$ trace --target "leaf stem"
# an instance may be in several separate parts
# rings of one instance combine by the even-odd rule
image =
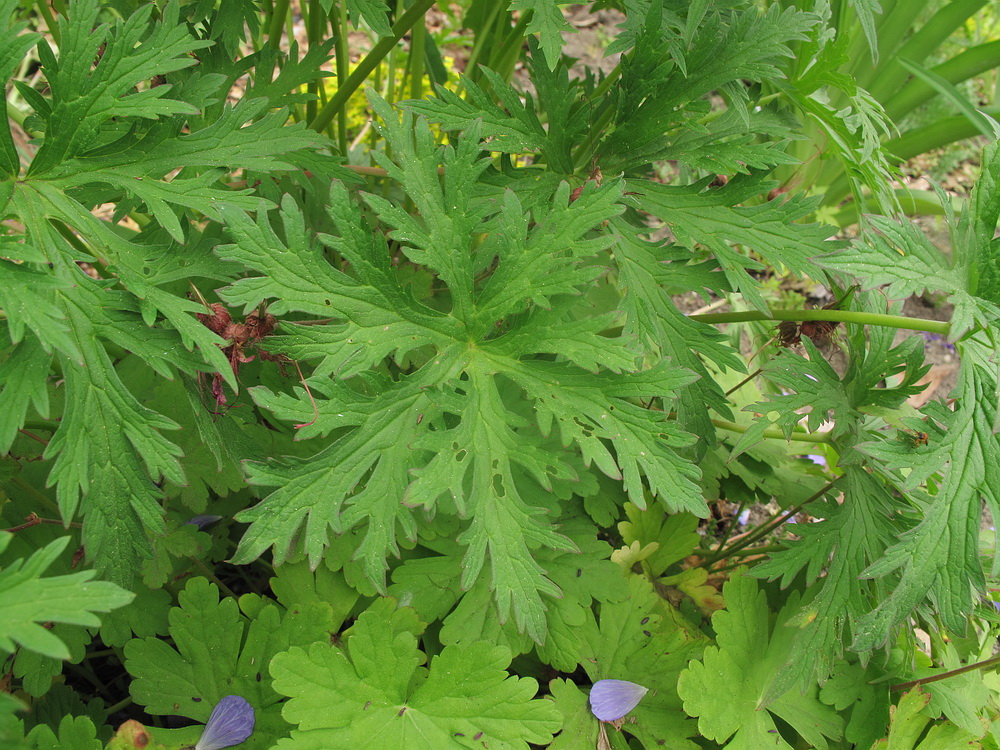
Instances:
[[[793,432],[790,437],[786,438],[785,434],[779,429],[774,428],[763,431],[763,437],[774,439],[785,439],[793,441],[820,444],[829,444],[831,441],[828,433],[799,433]],[[748,426],[725,420],[713,418],[712,422],[716,427],[741,434],[746,432],[751,428]]]
[[[779,321],[823,321],[864,325],[875,325],[910,330],[925,331],[945,335],[950,332],[950,322],[916,318],[894,315],[843,310],[819,309],[810,310],[772,310],[768,313],[753,311],[714,313],[688,316],[690,319],[710,324],[715,324],[772,320]]]
[[[427,11],[434,4],[436,0],[417,0],[392,27],[392,36],[381,38],[367,55],[363,58],[355,69],[321,110],[317,113],[316,117],[308,126],[321,133],[351,96],[364,82],[385,56],[394,48],[397,43]]]
[[[274,6],[268,33],[268,44],[275,50],[279,50],[282,34],[289,8],[289,0],[277,0]]]
[[[719,561],[728,557],[749,546],[770,533],[789,519],[801,511],[803,507],[828,493],[840,478],[838,477],[827,484],[803,502],[752,531],[735,543],[728,549],[720,549],[702,565],[707,569]]]
[[[906,690],[913,687],[945,679],[951,677],[960,675],[971,671],[978,670],[1000,665],[1000,655],[985,660],[964,666],[956,669],[930,676],[890,686],[890,691],[894,692]]]
[[[210,568],[201,559],[194,555],[188,555],[188,557],[199,569],[206,578],[217,585],[222,593],[226,596],[235,599],[239,599],[236,595],[226,584],[222,582]]]
[[[124,698],[106,709],[106,713],[111,716],[129,706],[133,704],[133,697],[129,696]]]
[[[37,9],[45,21],[49,31],[57,47],[61,48],[61,31],[50,9],[49,9],[47,0],[39,0],[36,4]]]
[[[3,529],[2,531],[10,533],[14,533],[42,524],[63,525],[62,520],[58,519],[41,518],[36,514],[32,512],[26,518],[25,522],[16,526]],[[68,525],[75,528],[82,528],[82,524],[77,522],[73,522]]]

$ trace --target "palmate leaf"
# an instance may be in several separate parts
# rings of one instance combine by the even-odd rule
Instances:
[[[614,219],[611,225],[616,238],[615,255],[622,295],[620,304],[625,316],[624,334],[636,337],[646,350],[655,356],[661,355],[701,376],[695,382],[679,390],[675,401],[679,423],[693,434],[703,436],[709,444],[714,441],[715,430],[709,415],[710,408],[729,420],[732,414],[722,390],[701,361],[699,354],[723,368],[745,371],[745,367],[726,337],[712,326],[694,321],[681,314],[664,287],[675,282],[674,267],[664,265],[659,259],[666,250],[642,239],[636,229],[620,219]]]
[[[990,363],[988,372],[980,364],[963,362],[957,393],[958,408],[947,415],[936,413],[935,418],[946,421],[947,431],[933,451],[941,458],[931,458],[920,472],[937,465],[942,458],[949,463],[937,493],[919,525],[899,536],[899,542],[888,550],[883,558],[865,569],[864,575],[873,578],[883,577],[898,569],[902,574],[892,593],[858,623],[854,647],[860,650],[876,647],[885,641],[894,626],[904,621],[926,596],[932,599],[947,627],[958,633],[965,631],[967,613],[973,604],[973,592],[984,588],[985,581],[979,558],[978,544],[981,496],[985,495],[992,511],[999,507],[995,486],[1000,474],[1000,445],[992,427],[996,416],[996,386],[998,375],[995,363]],[[879,451],[875,449],[870,452],[879,459]]]
[[[665,747],[677,750],[693,750],[697,746],[691,738],[697,735],[697,727],[682,709],[677,690],[678,675],[691,660],[700,656],[705,646],[705,640],[678,627],[673,608],[657,595],[649,581],[642,576],[628,575],[624,588],[628,595],[616,602],[602,604],[598,617],[590,610],[579,632],[584,645],[578,652],[578,662],[592,682],[604,679],[621,679],[637,683],[650,690],[630,715],[636,721],[625,725],[626,731],[640,739],[648,747]],[[586,724],[593,726],[597,723],[591,714]]]
[[[49,415],[49,396],[46,380],[52,357],[43,350],[39,342],[27,339],[12,349],[0,365],[0,403],[3,407],[0,411],[0,454],[7,454],[19,430],[24,424],[29,408],[33,408],[45,419]]]
[[[315,567],[330,544],[330,532],[363,534],[356,557],[376,587],[383,588],[388,555],[397,555],[400,542],[416,542],[417,511],[458,517],[455,535],[466,549],[460,587],[471,590],[487,564],[501,624],[509,619],[539,644],[545,640],[546,603],[561,594],[538,561],[544,549],[571,552],[576,546],[552,527],[544,491],[578,474],[560,451],[539,447],[553,425],[566,445],[574,444],[608,476],[622,479],[634,503],[645,505],[647,491],[669,507],[706,513],[697,485],[698,469],[675,452],[693,441],[659,411],[639,408],[634,400],[666,398],[695,379],[691,372],[664,364],[639,368],[631,339],[605,335],[613,319],[574,302],[602,270],[593,259],[602,257],[612,238],[593,231],[621,211],[621,183],[594,184],[573,197],[565,184],[534,200],[528,213],[516,195],[476,182],[485,167],[475,125],[454,147],[437,148],[426,124],[405,113],[401,119],[374,95],[370,102],[383,119],[380,130],[393,145],[393,161],[380,157],[385,168],[412,196],[418,210],[412,215],[381,197],[363,198],[391,228],[388,235],[408,258],[437,273],[447,289],[435,311],[403,292],[383,241],[367,227],[342,186],[334,184],[329,213],[338,234],[319,238],[349,263],[345,272],[329,264],[306,234],[301,213],[289,199],[282,206],[283,233],[276,232],[262,209],[254,222],[224,207],[236,244],[218,249],[219,255],[259,271],[222,291],[223,297],[248,309],[268,300],[274,313],[297,311],[328,319],[318,326],[286,326],[279,347],[304,358],[322,358],[310,385],[316,401],[256,390],[257,403],[301,425],[301,438],[338,431],[337,439],[309,460],[290,459],[249,466],[253,483],[278,488],[257,506],[238,515],[251,524],[233,560],[247,563],[272,546],[279,564],[301,545]],[[391,379],[369,371],[387,355],[406,360],[411,373]],[[525,418],[533,403],[540,416],[538,428]],[[330,376],[361,376],[350,384],[329,381]]]
[[[346,5],[349,16],[354,26],[357,27],[359,19],[363,19],[377,34],[384,37],[393,34],[388,22],[386,0],[346,0]],[[333,6],[332,0],[326,0],[323,4],[328,13]]]
[[[357,619],[343,648],[316,642],[307,649],[293,648],[275,657],[271,667],[275,690],[291,698],[282,712],[287,720],[298,725],[291,738],[276,745],[282,750],[316,750],[347,745],[360,748],[406,747],[415,750],[446,750],[481,746],[526,750],[530,743],[546,745],[561,725],[559,712],[547,701],[532,699],[538,687],[534,679],[508,676],[509,651],[481,641],[467,647],[447,646],[424,667],[427,658],[418,648],[417,637],[425,627],[413,617],[412,610],[394,609],[394,600],[380,600]]]
[[[1000,213],[1000,192],[990,176],[977,184],[959,222],[948,216],[954,240],[953,257],[951,263],[910,224],[880,220],[875,223],[878,235],[845,251],[822,259],[823,265],[860,279],[866,287],[888,284],[889,295],[907,295],[928,289],[947,292],[955,306],[949,337],[957,342],[962,361],[954,412],[933,403],[925,407],[935,439],[917,462],[899,441],[873,441],[860,447],[904,489],[912,489],[939,470],[944,472],[918,525],[900,535],[897,543],[863,573],[869,577],[901,576],[892,593],[858,623],[853,646],[862,651],[882,644],[895,626],[905,621],[915,607],[929,597],[947,626],[960,633],[965,627],[965,614],[973,604],[973,593],[985,586],[977,546],[981,498],[985,498],[993,514],[1000,515],[997,492],[1000,449],[996,433],[1000,376],[995,358],[997,344],[995,326],[1000,310],[993,300],[979,296],[991,289],[989,281],[981,288],[978,268],[989,268],[994,250],[992,232]],[[1000,161],[1000,152],[992,146],[984,152],[984,161],[992,171]]]
[[[36,726],[27,734],[25,747],[35,750],[100,750],[104,745],[97,737],[97,729],[92,720],[88,717],[68,715],[62,718],[56,731],[44,723]]]
[[[537,108],[535,98],[530,92],[519,92],[498,74],[486,67],[480,67],[483,77],[489,83],[489,91],[463,76],[464,97],[441,86],[435,86],[436,96],[403,103],[407,110],[423,115],[447,131],[467,130],[477,121],[481,122],[481,136],[489,141],[491,150],[514,154],[524,154],[538,151],[551,169],[560,174],[572,174],[574,170],[572,151],[585,135],[589,113],[588,107],[578,106],[581,88],[578,80],[570,80],[567,67],[562,63],[550,71],[539,57],[537,46],[532,42],[529,60],[531,75],[537,94]]]
[[[791,629],[782,627],[794,610],[797,597],[792,597],[779,614],[773,631],[769,626],[766,597],[753,580],[743,575],[736,575],[723,588],[727,609],[714,614],[713,625],[717,634],[717,646],[707,648],[702,661],[692,662],[680,676],[677,687],[687,713],[698,717],[701,734],[734,750],[755,750],[763,747],[792,748],[777,731],[775,717],[787,722],[811,746],[823,749],[828,747],[827,739],[840,740],[843,721],[834,711],[817,700],[814,690],[802,695],[797,689],[790,690],[763,709],[761,703],[766,690],[787,654]],[[723,702],[717,698],[721,695],[727,696]]]
[[[849,467],[837,488],[843,490],[845,502],[832,508],[820,522],[803,526],[799,534],[800,540],[792,543],[788,551],[776,553],[772,559],[753,569],[754,577],[774,579],[781,576],[783,585],[788,586],[799,572],[804,571],[807,584],[813,585],[820,579],[820,589],[795,617],[799,627],[792,629],[791,641],[785,664],[778,669],[762,698],[762,704],[768,705],[793,688],[806,684],[818,674],[825,674],[830,666],[835,647],[847,627],[851,628],[870,611],[871,604],[886,594],[885,587],[861,579],[861,573],[867,565],[881,558],[893,539],[895,528],[891,520],[892,497],[881,483],[860,467]]]
[[[58,63],[45,43],[38,46],[39,52],[55,97],[51,111],[46,119],[46,138],[29,168],[28,176],[42,174],[70,157],[76,156],[93,144],[99,127],[111,117],[155,118],[175,114],[196,114],[197,110],[189,104],[165,97],[171,88],[162,86],[125,95],[138,84],[153,77],[191,66],[196,61],[188,54],[211,43],[192,39],[185,26],[178,23],[178,4],[172,3],[165,7],[162,22],[149,26],[153,5],[141,6],[124,24],[120,22],[112,29],[105,25],[94,27],[99,9],[96,4],[74,0],[69,7],[69,22],[60,16],[61,49]],[[95,68],[91,68],[98,48],[108,43]]]
[[[975,746],[978,732],[974,735],[959,727],[947,722],[927,726],[932,722],[925,710],[932,698],[931,692],[925,692],[923,686],[917,686],[903,695],[898,704],[892,708],[892,719],[887,736],[872,745],[872,750],[948,750]]]
[[[98,570],[125,586],[133,580],[150,551],[146,535],[162,528],[160,479],[183,485],[180,449],[162,434],[178,427],[173,421],[141,405],[114,367],[107,346],[130,351],[163,377],[209,369],[219,372],[234,389],[238,384],[219,337],[194,317],[205,308],[177,292],[177,281],[195,274],[219,280],[231,278],[240,267],[218,262],[201,245],[196,262],[184,268],[201,235],[191,227],[186,214],[219,222],[223,200],[235,211],[257,209],[259,202],[220,183],[219,177],[234,164],[266,173],[288,168],[290,152],[317,147],[325,140],[302,125],[285,129],[286,111],[267,113],[268,100],[241,101],[207,124],[193,116],[222,93],[223,76],[177,76],[190,85],[152,85],[151,79],[172,77],[196,62],[193,53],[211,43],[193,39],[179,19],[177,4],[167,4],[155,21],[148,3],[122,23],[95,27],[97,4],[72,3],[67,19],[60,17],[61,43],[58,58],[46,43],[38,47],[51,99],[23,86],[21,90],[41,121],[42,143],[24,178],[0,182],[4,211],[25,226],[24,235],[9,234],[0,255],[23,264],[0,260],[0,299],[16,346],[1,367],[25,366],[0,391],[4,439],[23,424],[31,401],[40,412],[45,410],[46,353],[53,353],[65,379],[66,404],[45,458],[55,459],[49,481],[56,485],[60,509],[67,523],[82,505],[86,551]],[[147,232],[133,233],[115,224],[124,212],[144,207],[154,219]],[[110,222],[91,212],[96,203],[118,202],[118,215]],[[89,262],[110,280],[99,283],[80,272],[78,261]],[[23,47],[6,43],[0,61],[9,68],[8,56]],[[30,305],[23,290],[31,284]],[[60,232],[72,227],[70,241]]]
[[[596,538],[597,530],[588,520],[572,519],[559,530],[578,548],[572,551],[559,551],[542,548],[534,551],[535,559],[562,594],[559,599],[546,599],[544,643],[539,645],[519,633],[514,622],[502,623],[499,619],[488,581],[482,576],[467,593],[461,596],[461,547],[437,540],[426,544],[439,553],[451,553],[408,560],[394,570],[389,593],[412,605],[424,620],[443,620],[440,638],[444,645],[469,646],[481,640],[508,647],[514,656],[528,652],[534,647],[539,659],[561,671],[573,672],[582,643],[581,627],[585,624],[592,602],[619,602],[625,595],[619,567],[608,559],[612,551],[607,543]]]
[[[777,64],[790,55],[789,42],[806,39],[806,33],[818,22],[818,16],[775,5],[762,13],[746,12],[727,14],[711,11],[700,20],[698,12],[691,15],[691,24],[685,24],[656,2],[650,3],[644,25],[637,29],[635,20],[623,35],[623,43],[612,46],[618,52],[634,39],[634,51],[623,59],[621,82],[611,90],[614,124],[600,146],[598,160],[606,172],[631,169],[665,157],[672,148],[672,158],[683,159],[681,152],[672,146],[673,137],[687,121],[695,129],[704,129],[690,121],[706,112],[701,100],[709,93],[721,89],[727,93],[729,106],[741,113],[747,133],[753,123],[766,128],[772,123],[748,115],[748,95],[742,80],[780,79]],[[719,131],[720,140],[737,133]]]
[[[271,748],[278,739],[287,735],[290,728],[282,718],[280,700],[271,688],[268,668],[275,655],[290,648],[328,640],[332,614],[329,604],[316,602],[285,611],[266,599],[247,597],[241,600],[242,613],[232,597],[220,600],[218,589],[203,578],[193,578],[179,595],[179,606],[170,610],[170,633],[174,646],[159,638],[134,638],[125,645],[126,668],[134,678],[130,688],[133,698],[152,714],[185,716],[205,723],[217,701],[228,695],[240,695],[253,706],[256,717],[255,732],[244,746],[248,748]]]

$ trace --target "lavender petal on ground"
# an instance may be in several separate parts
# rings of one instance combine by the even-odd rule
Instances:
[[[593,714],[600,720],[609,722],[619,720],[634,709],[649,689],[637,684],[623,680],[605,679],[595,683],[590,692],[590,703]]]
[[[252,734],[255,722],[254,708],[241,696],[231,695],[223,698],[217,703],[194,750],[218,750],[240,744]]]

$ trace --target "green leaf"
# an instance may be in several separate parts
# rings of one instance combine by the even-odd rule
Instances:
[[[592,602],[618,602],[625,596],[620,568],[609,560],[611,550],[608,544],[597,539],[597,529],[584,519],[567,520],[561,530],[576,546],[578,551],[564,552],[540,548],[534,557],[549,579],[560,589],[561,596],[545,601],[544,643],[535,645],[538,659],[562,671],[574,672],[582,644],[580,627],[585,624]],[[389,591],[410,601],[424,619],[444,619],[440,637],[444,645],[470,645],[480,640],[507,646],[515,655],[532,649],[531,640],[520,636],[514,623],[502,623],[491,605],[490,587],[482,576],[447,616],[460,588],[460,566],[457,556],[439,557],[408,561],[394,572],[395,583]]]
[[[28,22],[15,23],[16,0],[3,0],[0,4],[0,66],[0,82],[6,84],[10,76],[17,68],[28,51],[40,38],[38,34],[33,33],[21,34]],[[20,171],[20,159],[15,146],[7,118],[7,103],[5,98],[0,110],[3,119],[0,125],[0,175],[17,176]],[[6,202],[0,199],[0,209]],[[0,194],[4,193],[0,186]]]
[[[800,734],[807,743],[823,750],[829,746],[827,739],[840,740],[843,721],[836,713],[818,701],[813,690],[804,695],[792,689],[764,709],[761,704],[765,691],[782,665],[788,647],[787,632],[781,626],[791,613],[792,606],[785,606],[773,631],[768,624],[768,610],[765,594],[757,589],[756,583],[744,575],[736,575],[722,589],[728,608],[713,615],[713,625],[717,634],[717,646],[706,649],[703,660],[693,663],[679,676],[678,689],[688,715],[699,716],[699,729],[704,736],[734,750],[766,747],[791,748],[778,731],[774,719],[780,718]],[[728,696],[725,701],[718,701],[718,695]]]
[[[575,750],[586,747],[596,747],[598,735],[598,723],[594,718],[589,705],[588,696],[571,681],[567,679],[554,679],[549,684],[549,692],[556,707],[562,716],[562,729],[549,747],[550,750]]]
[[[363,18],[366,23],[380,36],[387,37],[392,35],[392,31],[389,25],[387,13],[388,9],[384,0],[346,0],[347,11],[353,25],[357,28],[359,20]]]
[[[0,306],[6,314],[11,342],[17,344],[22,341],[26,327],[30,328],[45,351],[50,354],[56,349],[72,359],[79,360],[81,355],[79,349],[69,334],[64,313],[55,301],[57,293],[70,287],[70,283],[27,265],[16,264],[0,259]]]
[[[99,126],[110,117],[154,119],[175,114],[196,114],[197,110],[187,103],[165,98],[171,87],[163,86],[133,92],[136,85],[151,78],[187,67],[196,63],[190,53],[210,45],[209,41],[196,41],[190,37],[185,26],[178,23],[178,4],[165,5],[162,21],[150,25],[151,5],[141,6],[124,24],[120,21],[113,27],[96,25],[98,5],[74,0],[69,5],[69,21],[60,16],[59,26],[63,44],[57,66],[48,49],[39,48],[50,86],[55,95],[53,106],[46,120],[46,137],[27,172],[29,176],[45,173],[66,159],[79,155],[95,143]],[[96,66],[92,66],[99,48],[107,45]]]
[[[975,736],[947,722],[928,727],[932,720],[923,711],[931,699],[931,694],[919,686],[904,694],[898,705],[891,709],[892,720],[887,737],[878,741],[872,746],[872,750],[962,750],[974,745]]]
[[[855,11],[869,45],[873,66],[878,64],[878,47],[876,15],[882,13],[879,0],[851,0],[851,4]]]
[[[695,629],[685,630],[676,611],[657,594],[648,580],[639,575],[628,575],[626,584],[627,596],[617,602],[601,604],[599,617],[589,612],[581,633],[585,645],[578,653],[578,660],[592,682],[607,678],[629,680],[651,690],[629,716],[636,721],[624,724],[625,731],[639,738],[646,747],[670,747],[679,750],[694,750],[697,746],[690,738],[697,735],[697,726],[683,711],[677,689],[678,676],[691,659],[700,656],[706,642]],[[594,728],[598,721],[591,714],[587,725]]]
[[[805,685],[829,670],[833,652],[846,627],[853,629],[859,619],[869,612],[871,604],[887,594],[886,585],[876,586],[860,577],[867,565],[879,560],[891,543],[896,529],[890,520],[893,500],[886,488],[862,467],[847,467],[844,478],[836,485],[848,502],[830,506],[826,512],[811,506],[813,515],[824,516],[819,522],[801,526],[800,539],[753,570],[753,576],[773,580],[781,575],[783,587],[790,585],[797,574],[804,570],[806,582],[814,593],[795,617],[797,627],[789,629],[789,650],[763,698],[765,704],[778,699],[791,689]]]
[[[903,68],[935,89],[943,98],[956,106],[961,114],[982,134],[991,139],[996,134],[990,120],[973,105],[954,85],[938,74],[902,56],[896,56],[896,60]]]
[[[249,467],[252,483],[278,489],[237,519],[252,523],[233,560],[246,563],[273,546],[280,565],[300,541],[312,565],[317,565],[333,534],[355,533],[362,541],[354,556],[378,591],[384,590],[387,558],[417,539],[416,509],[458,517],[454,532],[466,550],[460,587],[471,590],[488,561],[500,624],[509,619],[538,643],[544,642],[546,602],[561,595],[538,562],[545,549],[568,553],[575,546],[547,520],[550,489],[577,477],[566,450],[538,448],[556,423],[563,444],[574,443],[609,476],[623,479],[633,502],[644,505],[646,489],[667,505],[705,514],[694,465],[676,453],[693,439],[658,412],[636,406],[635,398],[665,398],[694,379],[694,374],[662,363],[640,369],[630,338],[608,337],[611,315],[592,315],[577,300],[603,269],[593,260],[606,254],[611,238],[594,230],[622,211],[620,182],[589,186],[573,199],[568,184],[531,198],[528,210],[514,191],[501,192],[477,181],[484,168],[477,124],[453,147],[438,148],[427,125],[404,113],[402,121],[379,97],[369,96],[395,160],[379,157],[390,176],[400,181],[419,209],[414,215],[382,197],[366,196],[365,200],[392,229],[388,234],[409,260],[436,272],[447,288],[430,308],[403,291],[382,236],[368,227],[340,184],[332,187],[330,215],[338,234],[319,238],[349,263],[349,275],[325,260],[306,234],[302,214],[288,198],[283,203],[281,237],[260,210],[255,224],[238,211],[222,208],[237,244],[219,249],[220,256],[258,270],[261,275],[239,280],[222,295],[249,308],[271,299],[275,315],[293,310],[334,320],[317,326],[287,326],[280,350],[321,361],[306,398],[255,389],[256,403],[299,425],[302,438],[338,431],[335,440],[309,460],[289,459]],[[392,378],[369,371],[389,354],[412,371]],[[538,429],[525,416],[533,401],[539,410]],[[555,363],[528,357],[555,354]],[[358,375],[348,383],[330,380]]]
[[[549,69],[554,71],[559,62],[563,46],[562,32],[577,33],[575,29],[566,21],[556,0],[511,0],[508,11],[519,11],[523,14],[530,13],[530,19],[525,30],[527,34],[539,33],[540,45],[544,53]]]
[[[151,714],[186,716],[197,721],[206,722],[214,705],[226,695],[241,695],[253,706],[256,718],[255,734],[246,742],[246,748],[270,748],[280,737],[287,736],[289,727],[281,717],[281,705],[270,685],[267,670],[274,656],[290,647],[328,640],[331,625],[329,604],[316,603],[283,612],[278,606],[263,599],[254,607],[256,611],[252,617],[241,614],[234,598],[219,599],[218,589],[203,578],[193,578],[179,595],[180,606],[170,611],[170,635],[174,645],[157,638],[132,639],[125,646],[126,668],[134,677],[130,690],[133,698]],[[252,598],[241,601],[240,607],[248,610],[256,602]]]
[[[371,748],[404,747],[416,750],[439,750],[476,747],[485,741],[490,747],[527,750],[529,743],[546,745],[561,725],[561,716],[550,702],[532,699],[538,687],[534,679],[508,676],[509,651],[480,641],[468,647],[447,646],[424,667],[426,657],[418,648],[416,633],[393,612],[381,605],[362,614],[350,632],[345,649],[319,642],[305,648],[293,648],[275,657],[271,667],[275,690],[290,698],[283,712],[286,719],[298,726],[289,740],[280,741],[277,748],[297,749],[350,746]]]
[[[27,735],[28,746],[34,750],[102,750],[103,744],[96,736],[97,730],[90,718],[79,716],[64,716],[60,722],[58,728],[58,735],[47,725],[42,724],[35,727]]]
[[[429,343],[444,348],[457,333],[453,320],[415,302],[404,292],[391,269],[384,239],[376,239],[361,223],[359,210],[348,198],[345,186],[336,182],[331,185],[330,215],[340,236],[323,235],[322,240],[351,262],[357,279],[331,266],[306,234],[302,213],[287,195],[280,211],[286,240],[279,239],[269,222],[262,204],[255,223],[238,209],[222,206],[221,211],[237,244],[217,248],[220,257],[243,264],[263,275],[239,280],[222,292],[223,298],[248,310],[270,299],[269,311],[277,317],[294,310],[326,318],[332,316],[345,321],[300,331],[297,354],[308,358],[313,352],[327,352],[319,373],[335,372],[344,377],[363,370],[395,351],[401,356],[412,349]]]
[[[3,385],[0,391],[0,455],[9,451],[19,429],[23,427],[30,407],[44,418],[49,418],[49,395],[46,382],[52,357],[44,351],[40,343],[33,339],[26,339],[11,349],[0,364],[0,381]]]
[[[0,604],[5,614],[0,626],[0,650],[12,653],[19,646],[56,659],[67,659],[70,655],[66,645],[41,624],[48,622],[66,623],[94,627],[100,625],[100,618],[93,613],[110,611],[128,604],[135,595],[108,581],[93,581],[95,571],[86,571],[65,575],[42,578],[43,573],[69,544],[70,537],[64,535],[34,553],[26,560],[20,559],[7,563],[0,572]],[[0,531],[0,554],[5,550],[13,536]]]
[[[817,276],[821,273],[811,258],[832,251],[836,246],[827,240],[835,231],[833,227],[816,224],[798,224],[798,220],[815,211],[816,201],[797,196],[787,200],[777,199],[754,206],[743,205],[748,199],[774,186],[757,178],[739,175],[721,189],[707,189],[709,179],[690,186],[666,186],[651,182],[635,180],[629,181],[628,189],[636,194],[635,205],[660,219],[670,228],[681,244],[694,250],[697,243],[703,245],[713,252],[732,287],[743,293],[749,303],[761,311],[768,310],[758,290],[759,284],[747,272],[764,267],[732,246],[737,243],[753,250],[771,267],[786,268],[794,274]]]
[[[854,647],[859,650],[873,648],[885,642],[894,627],[909,617],[911,611],[927,596],[934,600],[945,626],[960,634],[966,627],[965,613],[972,607],[972,590],[980,590],[986,585],[979,558],[978,541],[981,495],[986,494],[993,510],[996,496],[993,489],[1000,457],[1000,446],[993,430],[997,403],[994,393],[997,381],[995,362],[984,373],[978,363],[963,363],[957,392],[957,406],[954,412],[934,414],[949,427],[933,451],[950,463],[938,490],[919,525],[899,535],[899,542],[888,550],[883,558],[864,570],[865,577],[880,578],[898,569],[902,576],[890,595],[873,611],[860,620],[856,629]],[[928,462],[932,467],[939,464],[933,458]]]
[[[614,121],[599,147],[597,161],[605,172],[626,171],[665,158],[665,154],[674,148],[672,158],[683,158],[673,145],[675,137],[689,129],[705,132],[701,120],[708,111],[702,97],[722,89],[728,95],[728,104],[739,113],[744,125],[743,136],[752,125],[763,128],[766,136],[774,120],[749,116],[749,96],[742,80],[780,79],[778,64],[791,54],[789,43],[807,39],[806,33],[820,20],[815,15],[773,5],[765,12],[708,13],[703,21],[687,28],[690,37],[685,38],[684,23],[659,3],[651,3],[643,24],[641,13],[629,13],[631,27],[608,51],[623,52],[634,37],[635,50],[623,58],[621,81],[609,91]],[[719,141],[731,135],[722,129],[716,133]],[[781,137],[782,127],[775,134]]]
[[[845,717],[849,715],[844,732],[845,739],[860,747],[868,747],[885,732],[890,712],[889,684],[886,680],[887,676],[873,660],[866,668],[857,663],[837,662],[830,676],[820,689],[820,699]]]
[[[508,367],[507,373],[532,397],[544,432],[555,422],[563,444],[576,443],[587,465],[593,460],[601,470],[613,478],[621,478],[631,501],[641,509],[646,506],[643,484],[640,477],[644,476],[650,493],[658,498],[672,512],[683,508],[703,518],[707,512],[700,490],[693,481],[700,475],[695,465],[673,450],[691,443],[691,437],[649,409],[644,409],[625,399],[669,395],[695,379],[691,373],[664,363],[653,369],[621,376],[577,374],[563,367],[537,362],[522,362]],[[612,440],[618,454],[612,457],[600,438]],[[590,423],[581,424],[581,415]]]
[[[520,154],[546,150],[547,134],[534,108],[534,99],[531,94],[525,94],[523,101],[513,87],[492,70],[480,67],[484,78],[488,81],[493,95],[475,82],[462,75],[461,81],[466,93],[464,97],[440,85],[435,86],[435,96],[404,103],[406,110],[426,116],[431,122],[439,123],[444,131],[456,131],[469,129],[477,120],[481,121],[481,136],[489,139],[494,149],[503,153]]]

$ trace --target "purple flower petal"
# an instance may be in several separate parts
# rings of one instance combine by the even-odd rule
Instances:
[[[635,708],[649,689],[632,682],[612,679],[603,679],[594,684],[590,693],[590,703],[593,714],[601,721],[615,721],[623,717]]]
[[[218,750],[242,743],[252,734],[255,722],[254,708],[241,696],[232,695],[222,698],[215,707],[194,750]]]
[[[219,515],[198,515],[188,520],[185,525],[193,525],[197,526],[199,530],[203,530],[207,526],[221,519],[223,517]]]

